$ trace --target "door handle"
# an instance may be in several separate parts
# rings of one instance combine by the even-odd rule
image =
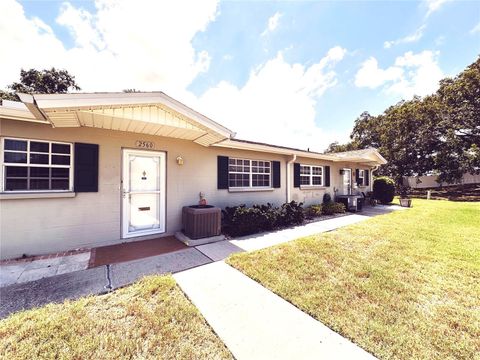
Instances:
[[[130,192],[129,192],[124,189],[122,191],[122,197],[125,198],[127,194],[130,194]]]

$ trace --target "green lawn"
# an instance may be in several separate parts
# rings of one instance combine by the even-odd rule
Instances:
[[[117,359],[121,358],[152,359],[232,359],[232,355],[207,324],[196,308],[191,304],[170,276],[152,276],[133,285],[102,296],[93,296],[74,301],[68,301],[62,304],[55,304],[15,314],[0,322],[0,359]]]
[[[414,208],[375,217],[364,222],[328,233],[306,238],[257,252],[236,254],[227,259],[229,263],[336,331],[382,359],[480,359],[480,203],[467,203],[413,199]]]

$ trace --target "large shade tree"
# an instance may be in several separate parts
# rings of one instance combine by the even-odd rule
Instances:
[[[441,81],[439,89],[435,94],[422,98],[416,97],[408,101],[402,101],[390,107],[378,116],[373,116],[367,112],[362,113],[356,120],[351,136],[352,141],[347,144],[331,144],[328,150],[333,152],[371,147],[378,148],[389,163],[379,169],[380,174],[391,176],[400,184],[404,176],[419,176],[433,172],[438,174],[440,182],[454,182],[460,179],[465,172],[480,174],[480,58],[475,62],[454,78],[448,78]]]

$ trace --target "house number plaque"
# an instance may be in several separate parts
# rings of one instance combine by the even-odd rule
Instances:
[[[136,140],[135,145],[136,147],[146,149],[154,149],[155,145],[154,142],[141,140]]]

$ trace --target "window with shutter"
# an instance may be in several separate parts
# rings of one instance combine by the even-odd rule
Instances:
[[[2,138],[2,150],[0,165],[1,163],[3,177],[1,187],[2,191],[9,192],[22,192],[71,191],[73,186],[72,167],[72,144],[63,142],[49,141],[15,138]]]

